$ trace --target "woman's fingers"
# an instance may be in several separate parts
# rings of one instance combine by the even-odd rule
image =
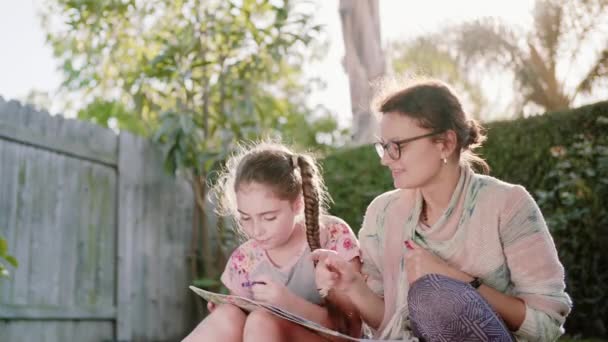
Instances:
[[[319,263],[317,262],[322,262],[333,255],[337,255],[337,252],[330,250],[322,249],[318,249],[314,251],[313,251],[311,255],[313,261]]]
[[[324,263],[319,263],[321,264],[318,264],[315,270],[315,275],[317,284],[321,287],[329,287],[333,286],[334,281],[338,278],[338,276],[327,268]]]
[[[343,273],[348,270],[349,270],[350,266],[350,264],[338,256],[334,257],[328,257],[325,261],[325,265],[330,271],[338,273]]]

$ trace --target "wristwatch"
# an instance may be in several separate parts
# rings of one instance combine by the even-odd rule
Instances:
[[[479,277],[474,277],[474,279],[468,283],[474,288],[477,289],[481,286],[482,282]]]

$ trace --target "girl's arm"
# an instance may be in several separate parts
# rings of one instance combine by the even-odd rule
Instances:
[[[299,316],[308,320],[313,321],[326,327],[332,327],[332,321],[326,308],[316,304],[314,304],[296,295],[289,291],[290,295],[287,300],[284,301],[283,309]]]
[[[310,320],[325,326],[330,326],[331,321],[327,309],[319,305],[310,302],[300,297],[292,292],[285,286],[275,282],[267,276],[260,276],[255,281],[252,287],[253,299],[261,302],[270,304],[306,319]]]

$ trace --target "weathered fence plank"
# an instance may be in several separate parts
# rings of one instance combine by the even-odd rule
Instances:
[[[8,279],[0,279],[0,341],[178,341],[193,325],[192,295],[188,292],[189,277],[187,263],[193,208],[191,190],[186,182],[167,175],[162,168],[163,155],[157,146],[145,139],[124,133],[117,135],[112,131],[87,123],[37,112],[14,101],[7,102],[0,98],[0,233],[8,240],[10,252],[19,260],[19,266]]]
[[[123,340],[131,336],[134,340],[141,341],[154,339],[167,340],[175,340],[181,338],[186,331],[192,327],[192,314],[191,295],[187,289],[188,277],[186,256],[189,248],[192,213],[192,196],[186,182],[176,180],[166,175],[163,169],[162,154],[157,147],[140,138],[124,133],[120,138],[119,169],[120,178],[119,197],[124,204],[119,209],[119,248],[118,252],[119,268],[117,326],[118,339]]]

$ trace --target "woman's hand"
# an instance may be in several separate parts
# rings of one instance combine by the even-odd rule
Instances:
[[[363,277],[353,264],[340,257],[337,252],[331,250],[319,249],[312,253],[313,260],[317,262],[315,270],[315,280],[318,288],[322,295],[327,295],[327,292],[331,289],[345,293],[349,293],[359,282],[364,282]]]
[[[323,287],[325,291],[331,290],[328,300],[336,304],[343,312],[350,313],[355,313],[373,329],[378,329],[382,321],[385,308],[383,298],[374,293],[367,285],[365,277],[360,271],[361,267],[361,263],[357,257],[356,260],[346,261],[334,251],[321,249],[313,251],[312,255],[312,259],[318,262],[315,270],[315,278],[318,288]]]
[[[407,274],[408,282],[410,285],[418,279],[428,274],[439,274],[458,280],[466,282],[471,281],[472,277],[463,272],[452,267],[444,261],[430,252],[416,244],[411,239],[405,242],[408,251],[405,255],[405,266]]]

